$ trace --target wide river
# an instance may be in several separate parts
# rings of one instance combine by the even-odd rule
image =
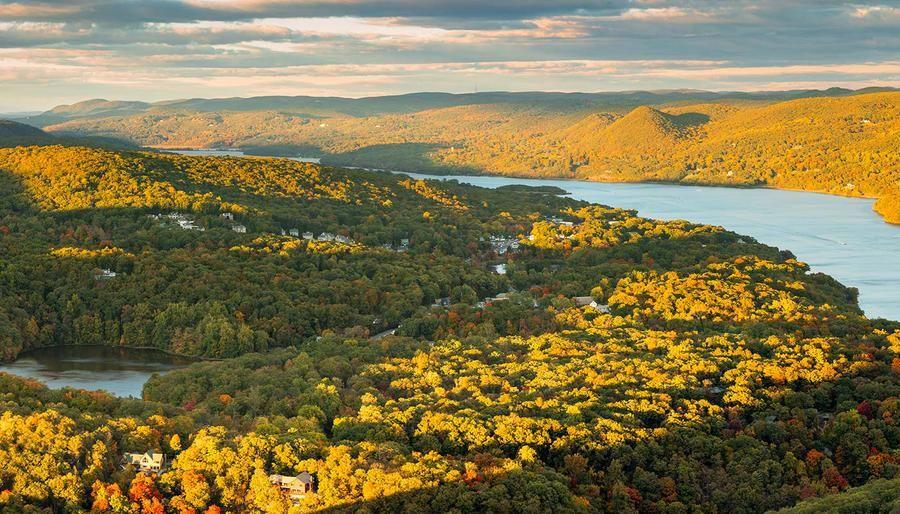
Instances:
[[[417,178],[453,179],[479,186],[493,188],[507,184],[550,185],[564,189],[577,199],[622,208],[637,209],[642,216],[666,220],[680,219],[721,226],[738,233],[752,236],[760,242],[791,251],[800,260],[809,264],[813,270],[831,275],[845,285],[859,288],[859,303],[868,316],[900,320],[900,226],[887,224],[872,209],[873,200],[794,191],[656,184],[602,183],[585,181],[526,179],[486,176],[434,176],[415,174],[407,174]]]
[[[738,233],[752,236],[760,242],[791,251],[800,260],[808,263],[813,271],[823,272],[860,291],[859,302],[867,316],[900,320],[900,226],[887,224],[872,209],[873,200],[795,191],[662,184],[608,183],[572,180],[528,179],[492,176],[439,176],[405,173],[415,178],[447,180],[453,179],[478,186],[492,188],[512,184],[557,186],[571,193],[572,198],[622,208],[637,209],[642,216],[666,220],[679,219],[721,226]],[[192,155],[244,155],[238,150],[197,150],[181,152]],[[301,162],[319,162],[316,158],[296,157]]]
[[[846,285],[858,288],[860,305],[869,317],[881,317],[900,320],[900,227],[887,224],[871,210],[873,200],[841,197],[812,193],[763,189],[744,189],[676,185],[605,183],[565,180],[526,179],[489,176],[435,176],[406,173],[417,178],[446,180],[450,179],[489,188],[512,184],[557,186],[571,193],[572,198],[623,208],[637,209],[644,217],[663,219],[681,219],[722,226],[735,232],[752,236],[761,242],[791,251],[814,270],[831,275]],[[152,374],[165,372],[185,365],[190,362],[153,351],[71,346],[42,349],[25,353],[14,362],[0,365],[0,370],[40,380],[52,387],[70,386],[87,389],[103,389],[117,395],[140,397],[142,386]],[[238,151],[185,151],[193,155],[243,155]],[[297,158],[304,161],[316,161],[308,158]]]

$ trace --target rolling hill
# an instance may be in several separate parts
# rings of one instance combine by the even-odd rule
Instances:
[[[0,119],[0,148],[24,145],[30,145],[51,144],[56,141],[55,137],[37,128],[21,123],[13,121]]]
[[[835,90],[768,93],[716,93],[689,91],[576,94],[552,93],[485,93],[458,95],[433,93],[357,99],[297,97],[266,97],[243,99],[183,100],[150,104],[94,101],[55,109],[30,122],[44,123],[51,134],[119,138],[138,144],[162,148],[240,148],[257,155],[299,155],[321,157],[325,163],[435,173],[481,173],[544,177],[564,177],[606,181],[662,181],[800,189],[850,196],[885,197],[876,207],[891,223],[900,221],[895,199],[900,179],[900,110],[900,91],[870,89],[858,91]]]
[[[856,291],[796,260],[792,254],[715,226],[642,218],[636,212],[568,199],[557,190],[522,187],[486,189],[450,181],[418,181],[399,174],[341,169],[284,159],[204,157],[53,145],[0,148],[0,357],[7,360],[33,348],[86,345],[150,348],[215,359],[151,377],[140,398],[118,398],[100,391],[52,390],[35,381],[0,372],[0,509],[4,512],[235,512],[285,514],[304,512],[460,512],[760,512],[794,506],[804,498],[825,497],[822,503],[800,504],[801,512],[821,512],[821,505],[894,501],[900,465],[900,322],[867,318],[858,307]],[[644,109],[620,120],[625,127],[655,126],[661,137],[686,138],[698,128],[693,117]],[[300,499],[283,494],[269,476],[313,476],[315,488]],[[166,468],[150,475],[123,463],[126,453],[165,453]]]

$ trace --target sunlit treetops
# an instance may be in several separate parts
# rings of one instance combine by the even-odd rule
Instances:
[[[758,185],[825,192],[840,195],[878,197],[895,194],[900,177],[898,91],[797,99],[772,98],[678,101],[636,106],[633,100],[611,104],[575,102],[570,104],[498,103],[444,107],[409,113],[360,117],[328,113],[325,120],[276,111],[208,112],[155,112],[70,121],[50,129],[62,132],[92,135],[115,135],[141,144],[180,147],[210,147],[222,141],[262,154],[322,156],[326,163],[412,171],[493,173],[522,176],[569,177],[607,181],[665,181],[749,186]],[[878,212],[894,212],[882,203]]]
[[[0,152],[0,348],[7,359],[31,348],[62,344],[138,346],[218,359],[150,378],[141,401],[67,389],[54,391],[0,372],[0,510],[121,513],[475,512],[754,512],[790,506],[805,498],[828,495],[900,474],[900,325],[862,316],[853,290],[809,269],[788,253],[718,227],[641,218],[635,212],[561,199],[551,190],[487,190],[458,184],[412,181],[405,177],[272,160],[215,159],[54,147]],[[293,500],[272,483],[271,476],[309,474],[314,489]],[[139,473],[122,456],[146,452],[167,456],[162,475]]]

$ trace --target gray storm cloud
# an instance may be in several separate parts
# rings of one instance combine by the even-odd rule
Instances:
[[[900,7],[889,2],[789,1],[762,0],[729,2],[644,0],[535,0],[485,2],[481,0],[327,0],[296,2],[263,0],[48,0],[0,2],[0,99],[17,98],[16,103],[56,103],[48,95],[69,101],[91,96],[158,98],[193,94],[201,86],[211,95],[324,92],[355,95],[431,90],[509,89],[598,90],[685,87],[712,89],[780,89],[834,85],[896,85],[900,43]]]

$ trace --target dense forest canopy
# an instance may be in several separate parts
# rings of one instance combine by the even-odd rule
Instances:
[[[509,188],[497,190],[276,159],[198,157],[68,146],[35,146],[0,149],[0,346],[6,359],[41,346],[90,344],[149,347],[215,359],[150,379],[141,399],[120,399],[101,392],[47,389],[38,383],[0,374],[0,512],[194,513],[407,512],[754,512],[793,507],[804,513],[828,505],[872,505],[896,501],[900,465],[900,322],[867,319],[858,308],[855,290],[814,272],[793,255],[715,226],[642,218],[635,212],[566,199],[555,189]],[[649,118],[682,138],[697,129],[696,119],[645,110],[622,124]],[[313,476],[314,491],[293,500],[270,481],[270,474]],[[131,452],[165,454],[166,466],[161,474],[140,472],[121,459]]]
[[[188,100],[152,104],[94,101],[57,108],[27,121],[57,134],[113,138],[161,148],[239,148],[262,155],[315,156],[330,164],[434,173],[489,173],[521,176],[566,177],[605,181],[664,181],[747,186],[765,186],[880,198],[874,208],[890,222],[900,222],[900,135],[899,92],[889,89],[833,90],[770,93],[646,92],[580,94],[538,93],[427,94],[355,99],[298,97],[264,97],[244,99]]]

